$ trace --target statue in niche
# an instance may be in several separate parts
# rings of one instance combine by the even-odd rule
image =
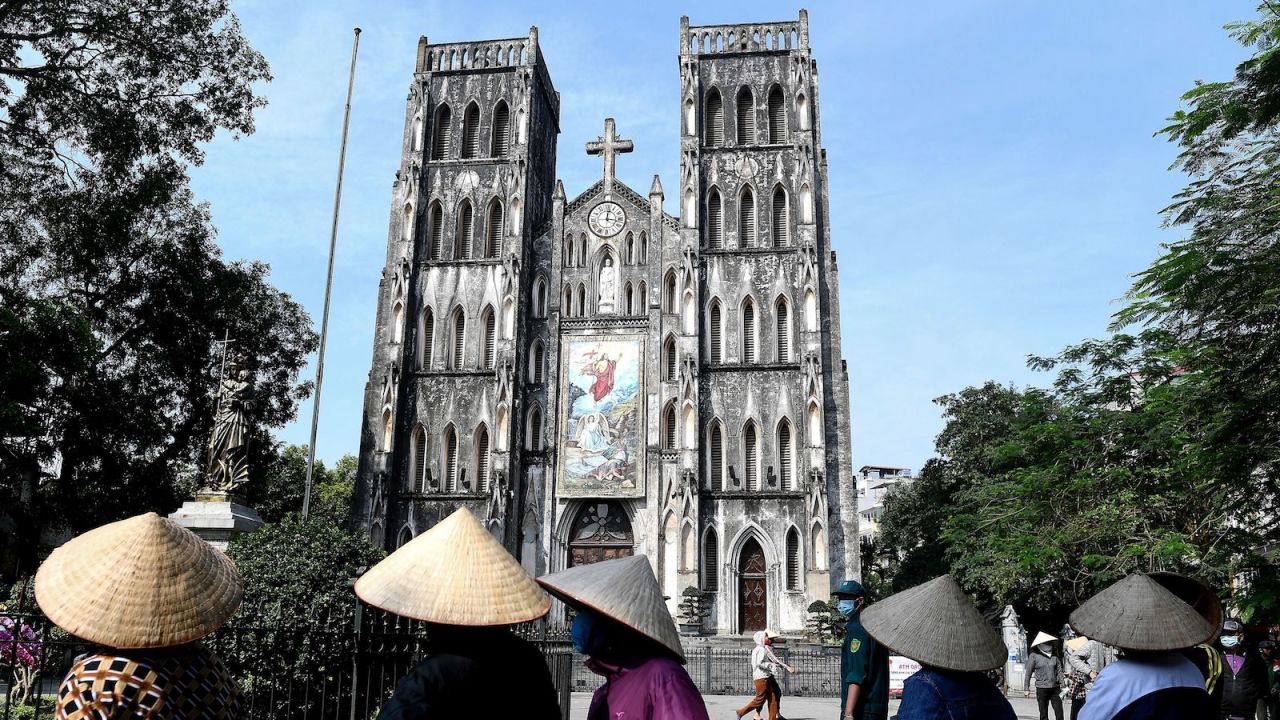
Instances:
[[[205,489],[215,493],[232,493],[248,481],[248,437],[250,426],[248,407],[253,397],[253,388],[250,372],[233,358],[229,362],[219,386],[213,431],[208,448],[209,452]]]
[[[617,278],[617,271],[611,255],[606,255],[603,260],[599,276],[599,300],[598,307],[600,313],[614,313],[615,305]]]

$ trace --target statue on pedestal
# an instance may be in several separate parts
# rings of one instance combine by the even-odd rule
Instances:
[[[250,372],[233,359],[219,386],[217,407],[212,435],[210,441],[204,492],[227,494],[233,493],[249,480],[248,457],[248,434],[249,428],[248,405],[253,395],[253,390]]]

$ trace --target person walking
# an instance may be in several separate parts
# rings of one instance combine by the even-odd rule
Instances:
[[[1262,701],[1263,710],[1259,714],[1259,718],[1266,718],[1266,720],[1280,720],[1280,704],[1277,703],[1277,699],[1280,695],[1280,689],[1277,685],[1276,660],[1276,648],[1275,641],[1268,638],[1260,641],[1258,645],[1258,652],[1267,674],[1267,695]]]
[[[838,612],[848,619],[841,654],[841,702],[842,718],[852,720],[886,720],[888,715],[888,689],[889,659],[887,650],[867,633],[858,616],[866,605],[866,592],[861,584],[853,580],[845,580],[834,593]]]
[[[1258,701],[1269,695],[1266,670],[1260,657],[1246,644],[1243,625],[1238,619],[1230,618],[1224,621],[1218,641],[1222,662],[1222,700],[1220,716],[1221,720],[1251,720],[1256,716]]]
[[[1024,697],[1031,697],[1030,689],[1033,679],[1035,683],[1035,690],[1040,720],[1048,720],[1048,710],[1051,704],[1056,720],[1063,720],[1063,711],[1061,699],[1062,682],[1064,677],[1063,665],[1054,652],[1055,637],[1041,631],[1035,636],[1024,673]]]
[[[223,662],[199,641],[223,625],[238,608],[243,597],[243,581],[235,562],[188,530],[151,512],[90,530],[55,549],[36,572],[35,589],[37,604],[54,625],[97,646],[76,660],[58,688],[54,720],[95,720],[99,718],[148,718],[152,720],[238,720],[243,716],[240,689]]]
[[[1087,695],[1098,675],[1105,666],[1105,647],[1096,641],[1081,635],[1068,640],[1064,645],[1064,657],[1066,661],[1069,684],[1069,695],[1071,699],[1069,720],[1077,720],[1080,711],[1087,701]]]
[[[646,555],[636,555],[571,568],[536,579],[541,586],[577,611],[570,633],[576,650],[588,656],[587,667],[607,680],[593,695],[586,720],[708,720],[705,704],[683,665],[685,658],[676,627]]]
[[[391,696],[382,706],[377,720],[435,720],[441,718],[494,718],[514,715],[539,720],[560,720],[560,707],[547,665],[538,648],[513,634],[510,626],[538,619],[548,613],[552,602],[503,546],[497,542],[469,510],[462,507],[373,566],[355,582],[354,592],[363,602],[394,614],[426,622],[427,655],[400,680]]]
[[[897,720],[1015,720],[1016,716],[1008,701],[985,672],[1003,665],[1008,655],[1004,643],[951,576],[946,575],[896,594],[867,608],[862,614],[862,623],[869,635],[884,646],[921,664],[921,669],[905,680]]]
[[[1205,642],[1215,629],[1189,605],[1146,575],[1132,573],[1095,595],[1070,614],[1070,625],[1076,632],[1123,651],[1123,657],[1100,671],[1078,720],[1204,720],[1209,717],[1209,697],[1199,670],[1181,651]]]
[[[781,689],[776,677],[777,673],[783,670],[795,674],[795,668],[782,661],[772,650],[772,639],[778,635],[766,629],[755,633],[753,637],[755,644],[750,656],[750,663],[755,691],[755,696],[745,705],[734,713],[739,718],[754,710],[758,718],[760,711],[767,703],[769,708],[768,713],[769,720],[779,720]]]

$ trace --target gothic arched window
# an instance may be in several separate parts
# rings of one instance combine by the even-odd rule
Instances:
[[[562,314],[566,317],[573,317],[573,288],[570,286],[564,288],[564,298],[562,304]]]
[[[800,538],[797,529],[793,527],[788,530],[786,538],[786,590],[791,591],[801,591],[801,574],[802,566]]]
[[[447,104],[442,103],[437,109],[434,122],[431,160],[443,160],[449,158],[451,139],[451,111]]]
[[[722,145],[724,140],[724,116],[722,99],[718,90],[713,88],[707,95],[704,136],[704,144],[713,147]]]
[[[424,492],[426,485],[425,479],[427,466],[426,460],[427,456],[427,449],[426,434],[422,425],[418,424],[415,429],[412,442],[412,456],[413,460],[409,475],[409,490],[418,493]]]
[[[663,411],[662,418],[662,447],[665,449],[675,449],[677,442],[677,415],[674,401],[669,401]]]
[[[756,206],[754,194],[749,186],[744,186],[739,199],[739,246],[747,248],[755,248],[757,236],[756,227]]]
[[[540,406],[535,404],[531,408],[528,415],[527,428],[526,449],[536,452],[541,451],[543,430],[542,425],[542,415]]]
[[[703,540],[703,554],[701,566],[702,570],[702,589],[706,592],[713,593],[719,591],[719,564],[718,537],[714,528],[708,528]]]
[[[663,346],[662,366],[663,370],[663,379],[667,381],[672,381],[676,380],[677,372],[677,353],[675,341],[673,337],[668,337]]]
[[[475,440],[475,490],[480,493],[488,490],[489,484],[491,460],[490,455],[490,441],[487,426],[482,422],[476,431]]]
[[[719,491],[723,489],[725,473],[724,460],[724,439],[723,426],[716,420],[712,426],[709,443],[709,454],[710,474],[709,482],[711,491]]]
[[[776,361],[782,363],[789,362],[791,354],[791,332],[789,312],[789,307],[785,297],[780,297],[775,306],[775,312],[776,330],[775,334],[776,344]]]
[[[458,488],[458,443],[456,429],[451,425],[446,429],[443,446],[444,454],[444,491],[449,492],[456,492]]]
[[[578,316],[585,316],[587,307],[586,300],[587,297],[586,292],[586,287],[584,283],[580,283],[578,290]]]
[[[625,237],[625,262],[629,265],[635,264],[636,260],[635,251],[635,241],[633,233],[628,232]]]
[[[623,291],[625,314],[630,315],[634,314],[634,305],[633,288],[629,280],[624,286],[624,293]]]
[[[496,361],[496,323],[495,314],[492,307],[487,307],[482,314],[483,334],[481,341],[482,367],[487,370],[494,369]]]
[[[491,144],[491,157],[506,157],[509,151],[510,141],[510,112],[506,101],[500,101],[494,109],[493,126]]]
[[[719,249],[723,247],[723,205],[721,195],[717,189],[713,188],[708,197],[707,242],[709,249]]]
[[[664,281],[664,296],[665,312],[674,314],[678,312],[677,280],[674,270],[670,270],[666,275]]]
[[[428,222],[428,259],[433,260],[440,260],[442,256],[443,232],[443,214],[442,207],[438,201],[434,201],[429,207]]]
[[[533,317],[538,318],[546,318],[547,285],[544,277],[540,275],[536,279],[533,286],[532,299],[532,305]]]
[[[742,326],[741,331],[742,353],[741,362],[749,364],[756,362],[757,357],[756,346],[756,330],[757,320],[755,303],[751,298],[747,298],[742,307]]]
[[[639,236],[639,258],[638,262],[641,264],[647,264],[648,260],[648,249],[647,234],[642,231]]]
[[[452,369],[459,370],[463,368],[465,356],[465,315],[461,308],[454,311],[452,334],[452,348],[451,365]]]
[[[793,490],[794,468],[793,435],[790,422],[785,418],[778,424],[777,437],[777,448],[780,490]]]
[[[789,245],[788,203],[786,194],[782,186],[778,184],[774,191],[772,201],[772,225],[771,229],[772,241],[775,247],[783,247]]]
[[[543,384],[545,357],[545,350],[541,339],[535,339],[530,349],[528,371],[527,376],[530,383],[535,385],[539,385]]]
[[[635,304],[637,314],[645,314],[648,309],[648,304],[647,287],[645,282],[641,281],[637,286]]]
[[[419,370],[430,370],[434,352],[434,340],[435,324],[433,310],[429,306],[420,314],[419,343],[417,355]]]
[[[568,235],[563,239],[562,262],[562,266],[568,268],[574,266],[574,245],[572,235]]]
[[[491,258],[496,258],[500,256],[502,239],[504,230],[504,216],[501,202],[495,198],[490,203],[488,215],[486,244],[484,257]]]
[[[754,95],[749,87],[743,87],[738,93],[736,101],[736,110],[737,130],[736,139],[738,145],[752,145],[756,143]]]
[[[477,103],[473,102],[468,105],[464,115],[463,132],[462,159],[470,159],[479,157],[479,147],[480,115]]]
[[[474,214],[472,205],[469,200],[464,200],[460,206],[455,238],[454,259],[468,259],[472,257],[472,251],[474,235]]]
[[[712,305],[709,312],[709,319],[708,348],[710,359],[712,363],[719,363],[723,362],[722,345],[722,337],[721,328],[722,326],[721,307],[718,301],[713,301]]]
[[[782,89],[775,84],[769,92],[768,102],[769,143],[774,144],[781,144],[786,142],[786,117]]]
[[[753,421],[748,421],[743,430],[743,455],[745,482],[745,489],[751,491],[760,490],[759,459],[759,438],[756,426]]]

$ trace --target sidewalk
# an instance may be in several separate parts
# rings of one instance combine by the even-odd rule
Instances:
[[[808,698],[784,697],[781,705],[782,713],[788,720],[840,720],[839,698]],[[725,696],[709,695],[704,697],[710,720],[732,720],[734,711],[750,699],[745,696]],[[1009,698],[1019,720],[1038,720],[1038,715],[1035,698],[1025,699],[1020,695]],[[591,695],[587,693],[573,693],[570,718],[574,720],[586,720]],[[896,713],[898,703],[894,700],[890,707],[890,718]],[[1069,706],[1064,702],[1064,718],[1069,714]]]

